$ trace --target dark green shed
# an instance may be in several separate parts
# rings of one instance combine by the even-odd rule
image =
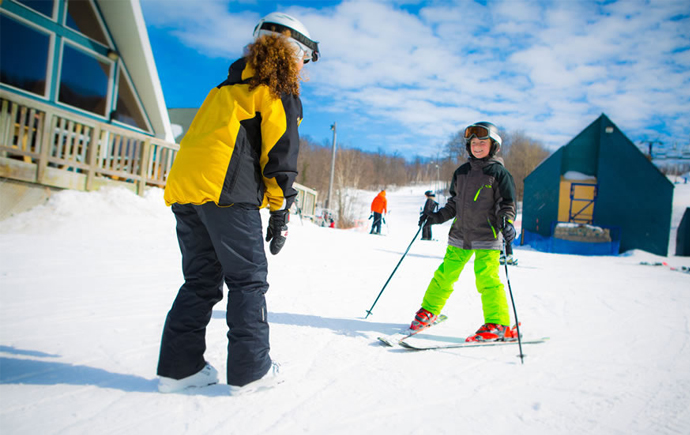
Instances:
[[[568,143],[539,165],[524,181],[522,229],[546,237],[551,237],[554,225],[559,222],[574,222],[620,229],[620,252],[638,248],[662,256],[667,256],[670,233],[673,193],[673,185],[619,129],[606,115],[602,115]]]
[[[675,256],[690,256],[690,207],[687,207],[682,218],[677,230],[676,239],[676,249]]]

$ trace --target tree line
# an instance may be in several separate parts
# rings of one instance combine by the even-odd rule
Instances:
[[[331,196],[332,204],[327,206],[335,215],[339,228],[346,228],[353,225],[351,189],[371,190],[375,191],[388,188],[418,184],[429,184],[438,180],[443,184],[443,190],[447,191],[453,172],[468,159],[463,136],[463,131],[459,131],[451,136],[442,149],[439,159],[417,157],[409,161],[397,153],[387,154],[382,151],[370,152],[339,145],[337,150]],[[519,132],[501,132],[503,144],[498,156],[502,157],[507,168],[515,179],[518,201],[521,201],[524,190],[524,178],[551,154],[543,144],[518,131]],[[318,191],[318,205],[325,208],[327,199],[330,180],[332,149],[331,144],[314,142],[310,137],[301,137],[297,182]]]

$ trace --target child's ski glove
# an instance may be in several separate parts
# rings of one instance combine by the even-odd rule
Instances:
[[[288,230],[287,223],[289,220],[289,210],[279,210],[270,212],[270,216],[267,230],[266,241],[270,243],[270,252],[274,255],[278,254],[284,245],[286,240]]]
[[[516,236],[516,231],[512,223],[505,217],[503,217],[502,226],[501,231],[505,240],[507,244],[512,244]]]

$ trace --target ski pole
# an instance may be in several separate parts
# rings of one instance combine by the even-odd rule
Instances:
[[[412,245],[416,239],[426,222],[422,225],[421,225],[398,263],[386,282],[369,310],[367,310],[367,315],[365,316],[365,320],[371,314],[374,307],[381,296],[386,287],[395,273],[405,257],[409,251]]]
[[[521,341],[521,336],[519,326],[520,324],[518,318],[514,300],[510,283],[508,272],[508,266],[506,250],[506,242],[504,238],[503,243],[503,254],[506,259],[505,268],[506,278],[510,296],[514,314],[518,339],[519,349],[520,353],[519,357],[521,358],[521,363],[524,364],[524,355],[522,350]]]

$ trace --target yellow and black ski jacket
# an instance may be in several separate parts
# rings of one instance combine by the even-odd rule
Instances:
[[[262,208],[268,206],[271,211],[289,208],[297,195],[292,186],[297,174],[297,161],[299,149],[298,127],[302,118],[302,105],[299,96],[284,95],[279,99],[272,98],[266,85],[260,85],[250,92],[248,83],[254,72],[243,57],[231,65],[227,80],[210,91],[183,139],[166,183],[164,198],[167,204],[201,204],[212,201],[220,206],[231,206],[235,204],[255,205]]]

